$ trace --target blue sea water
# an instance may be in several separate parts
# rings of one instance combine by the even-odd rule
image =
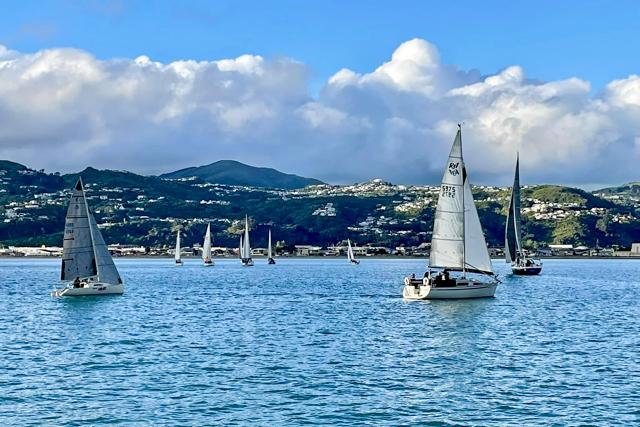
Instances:
[[[126,285],[123,297],[52,298],[49,293],[59,274],[59,260],[0,259],[0,425],[304,425],[578,425],[639,424],[640,416],[640,263],[632,260],[547,260],[541,277],[511,277],[504,262],[493,263],[504,281],[492,300],[404,302],[401,296],[403,275],[424,272],[424,260],[363,259],[361,266],[351,266],[341,259],[280,259],[275,267],[258,258],[254,268],[242,268],[237,260],[218,260],[213,268],[204,268],[198,260],[187,259],[184,267],[175,268],[171,259],[116,259]]]

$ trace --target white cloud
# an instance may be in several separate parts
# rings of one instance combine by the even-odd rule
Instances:
[[[0,46],[0,157],[51,170],[76,171],[90,164],[102,168],[128,169],[144,173],[156,173],[228,158],[339,182],[381,177],[397,182],[437,182],[458,122],[465,122],[463,136],[466,158],[474,182],[505,183],[510,179],[516,150],[520,150],[524,182],[598,183],[638,180],[633,167],[640,158],[640,77],[633,75],[610,83],[599,95],[593,96],[589,82],[577,78],[548,82],[529,80],[521,66],[514,65],[484,77],[476,70],[465,71],[443,63],[435,45],[416,38],[401,44],[386,62],[367,74],[342,69],[328,79],[317,98],[309,95],[306,66],[289,58],[271,59],[250,55],[214,61],[180,61],[164,64],[147,57],[102,61],[78,49],[49,49],[26,55]]]

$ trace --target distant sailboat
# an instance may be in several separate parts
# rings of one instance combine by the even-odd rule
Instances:
[[[88,207],[82,181],[80,178],[76,184],[70,201],[65,221],[61,275],[61,280],[71,282],[64,289],[56,289],[51,293],[55,296],[77,296],[115,294],[122,294],[124,290],[123,283],[94,218]]]
[[[211,241],[211,237],[210,224],[208,224],[204,240],[202,257],[205,266],[213,266],[214,264],[212,258]]]
[[[361,262],[355,258],[354,253],[351,244],[350,239],[348,239],[347,257],[349,262],[352,264],[357,265]]]
[[[493,272],[487,247],[473,198],[469,181],[462,154],[461,130],[459,126],[447,163],[443,177],[435,217],[432,238],[432,245],[429,261],[429,269],[423,278],[416,279],[414,275],[406,278],[402,296],[407,299],[448,299],[492,297],[497,287],[498,280],[487,282],[466,277],[468,273],[476,273],[492,276]],[[459,277],[449,277],[449,271],[461,271]],[[437,274],[432,274],[431,269],[443,269]]]
[[[245,222],[244,237],[241,237],[240,251],[240,255],[241,261],[243,266],[252,266],[254,265],[253,261],[251,257],[251,250],[249,236],[249,229],[248,216],[245,217]]]
[[[269,229],[268,236],[268,253],[267,251],[268,259],[268,263],[269,265],[273,265],[276,264],[275,260],[273,256],[272,249],[271,230],[272,229]]]
[[[511,264],[513,273],[517,275],[536,275],[540,273],[542,269],[542,263],[538,260],[527,257],[522,247],[521,234],[520,188],[519,175],[519,156],[518,154],[516,165],[513,184],[505,229],[505,257],[507,262]]]
[[[182,266],[183,263],[181,259],[181,232],[179,228],[177,231],[176,243],[175,252],[175,262],[176,266]]]

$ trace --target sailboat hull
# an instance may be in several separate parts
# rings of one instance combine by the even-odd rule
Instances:
[[[105,295],[116,295],[123,294],[124,290],[123,284],[109,284],[97,282],[96,283],[84,284],[84,286],[76,288],[71,286],[61,289],[57,289],[52,292],[52,296],[58,297],[69,296],[82,296]]]
[[[409,300],[442,299],[461,299],[484,298],[494,297],[498,283],[488,283],[470,280],[456,280],[455,286],[432,286],[431,282],[427,279],[417,279],[405,278],[405,285],[403,291],[403,298]]]
[[[205,267],[209,267],[214,265],[213,261],[205,261],[204,264]]]
[[[276,263],[274,259],[270,257],[269,259],[268,257],[268,265],[275,265]]]
[[[247,267],[255,265],[252,259],[242,259],[241,261],[243,266]]]
[[[541,273],[542,267],[541,265],[537,266],[528,266],[530,267],[522,266],[512,266],[512,273],[516,275],[537,275]]]

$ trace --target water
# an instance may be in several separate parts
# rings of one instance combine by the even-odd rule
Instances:
[[[345,260],[280,259],[275,267],[258,260],[254,268],[241,268],[236,260],[218,260],[215,267],[203,268],[197,260],[187,260],[183,268],[174,267],[171,260],[115,260],[127,285],[124,297],[53,298],[48,295],[59,274],[59,260],[0,260],[0,349],[0,425],[196,425],[403,424],[504,425],[631,424],[640,422],[640,262],[629,260],[548,260],[540,277],[508,277],[505,263],[494,263],[504,282],[493,299],[461,301],[405,302],[401,299],[401,279],[406,273],[423,271],[421,260],[363,260],[361,266],[349,266]]]

